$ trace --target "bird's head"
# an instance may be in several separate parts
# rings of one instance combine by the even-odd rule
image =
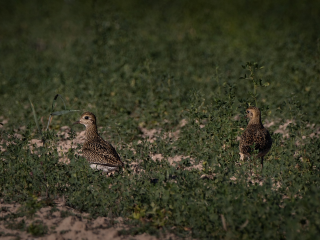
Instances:
[[[252,120],[260,120],[261,116],[261,112],[260,111],[257,107],[250,107],[246,109],[246,113],[247,113],[246,117],[249,118],[250,122]]]
[[[86,112],[82,114],[79,121],[74,122],[73,124],[81,124],[86,126],[86,127],[91,125],[95,125],[96,123],[96,118],[94,114],[90,112]]]

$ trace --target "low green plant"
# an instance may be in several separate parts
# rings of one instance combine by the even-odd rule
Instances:
[[[244,77],[240,77],[239,79],[243,79],[251,81],[253,86],[253,92],[249,92],[250,99],[251,98],[254,102],[256,107],[258,107],[258,103],[257,99],[259,98],[258,92],[258,88],[261,87],[263,88],[268,86],[271,84],[268,82],[264,83],[263,85],[262,80],[263,79],[257,78],[257,71],[258,71],[264,68],[264,66],[259,67],[259,64],[256,62],[246,62],[246,64],[241,66],[243,67],[242,68],[250,72],[250,73],[247,77],[247,74],[244,75]]]
[[[20,215],[24,215],[30,218],[34,217],[36,212],[44,206],[46,206],[43,201],[39,201],[35,195],[31,195],[33,196],[29,196],[24,203],[19,209],[19,211]]]
[[[62,235],[71,231],[72,230],[64,230],[60,231],[60,234]]]
[[[33,222],[27,227],[27,232],[31,234],[36,237],[40,237],[46,235],[48,231],[48,227],[41,221],[37,220]]]
[[[72,212],[68,211],[60,211],[60,214],[61,218],[65,218],[69,216],[74,216],[74,214]]]
[[[6,228],[9,228],[10,229],[24,231],[26,228],[26,224],[24,219],[21,220],[17,222],[13,221],[7,223]]]

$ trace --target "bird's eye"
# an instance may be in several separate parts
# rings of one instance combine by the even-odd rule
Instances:
[[[87,116],[83,117],[87,120],[90,118]]]

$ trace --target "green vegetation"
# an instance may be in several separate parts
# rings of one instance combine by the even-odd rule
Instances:
[[[43,223],[42,221],[36,221],[32,223],[31,223],[29,227],[27,228],[27,232],[31,233],[33,236],[38,237],[45,235],[48,231],[48,227],[44,224]]]
[[[140,0],[129,1],[69,1],[8,1],[1,3],[0,12],[0,116],[9,122],[0,129],[1,146],[5,151],[0,152],[0,198],[7,202],[13,201],[23,203],[20,213],[9,221],[23,215],[32,217],[39,208],[52,204],[52,199],[64,196],[68,206],[89,213],[93,216],[123,217],[131,229],[120,234],[137,234],[145,232],[156,234],[171,232],[180,237],[239,239],[317,239],[320,231],[320,206],[319,175],[320,139],[309,135],[317,132],[320,88],[320,1],[281,0],[264,2],[251,0],[239,1],[166,1],[152,2]],[[73,150],[68,151],[69,165],[59,162],[57,129],[78,120],[79,112],[54,117],[52,101],[57,93],[65,98],[65,107],[59,101],[54,110],[60,113],[73,109],[92,111],[97,115],[98,122],[125,162],[125,169],[109,177],[90,169],[85,159],[76,155]],[[273,140],[273,147],[265,159],[264,169],[260,173],[258,160],[251,176],[247,161],[239,165],[238,138],[246,124],[243,114],[247,105],[259,105],[264,122],[275,122],[269,127]],[[27,226],[22,222],[10,222],[10,228],[27,231],[35,236],[43,236],[50,230],[40,221]],[[160,129],[153,143],[141,138],[141,127]],[[187,157],[178,166],[170,165],[167,158],[179,155]],[[289,120],[293,121],[286,129],[288,138],[273,132]],[[47,139],[45,146],[30,148],[30,139]],[[37,129],[46,129],[48,117],[53,115],[49,130],[41,135]],[[181,129],[178,139],[169,138],[168,133]],[[151,155],[162,153],[163,160],[153,161]],[[130,167],[130,163],[139,161],[138,173]],[[202,164],[202,170],[187,168],[194,164]],[[188,122],[184,127],[178,127],[182,118]],[[29,99],[33,103],[34,112],[30,105]]]

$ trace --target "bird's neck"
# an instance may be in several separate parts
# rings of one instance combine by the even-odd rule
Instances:
[[[88,125],[86,128],[86,138],[88,141],[93,140],[99,138],[99,135],[97,130],[97,126],[95,125]]]
[[[252,118],[249,123],[251,126],[251,124],[254,125],[258,125],[262,127],[263,127],[263,125],[261,121],[261,117],[259,115],[258,117]]]

